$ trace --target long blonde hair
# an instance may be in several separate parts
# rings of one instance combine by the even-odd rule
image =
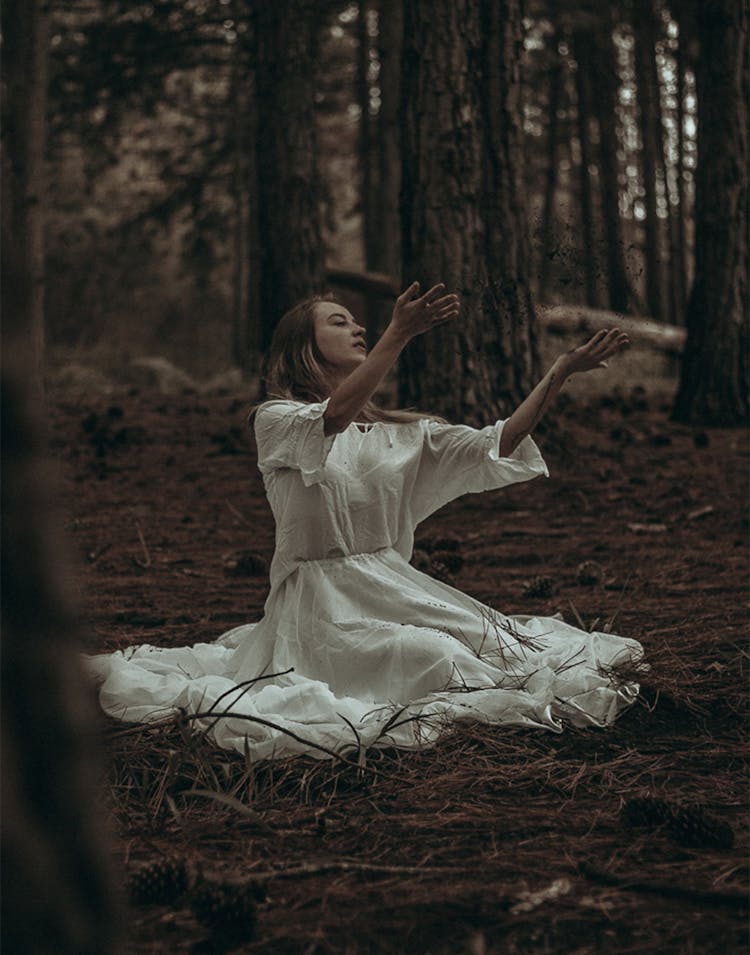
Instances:
[[[326,371],[326,362],[318,347],[315,336],[315,307],[322,302],[336,302],[334,295],[315,295],[298,303],[281,318],[274,332],[269,353],[265,374],[265,400],[277,398],[295,400],[311,403],[324,401],[332,391],[330,378]],[[363,407],[358,416],[358,420],[368,423],[378,422],[403,423],[424,419],[444,421],[441,417],[412,410],[387,410],[379,407],[370,399]],[[250,411],[251,418],[262,402],[258,402]]]

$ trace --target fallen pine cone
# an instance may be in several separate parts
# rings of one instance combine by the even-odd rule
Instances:
[[[683,807],[676,806],[673,810],[671,818],[667,822],[667,831],[675,840],[688,847],[723,849],[732,849],[734,842],[734,832],[731,826],[723,820],[707,812],[701,806]]]
[[[533,598],[549,598],[556,594],[558,589],[554,579],[548,576],[535,576],[528,580],[525,584],[522,592],[524,597]]]
[[[412,554],[410,563],[419,571],[425,573],[429,573],[431,566],[431,561],[430,554],[424,550],[420,549],[415,549]]]
[[[190,905],[192,911],[200,923],[209,930],[218,943],[226,945],[247,941],[253,937],[256,924],[256,900],[258,896],[258,888],[251,883],[235,884],[201,880],[191,894]]]
[[[578,583],[585,586],[591,586],[599,584],[602,581],[604,574],[602,566],[596,562],[587,560],[579,564],[577,568],[576,575]]]
[[[136,905],[152,904],[165,905],[172,905],[178,902],[186,892],[188,884],[188,876],[184,859],[165,859],[141,866],[130,875],[127,884],[128,894],[131,904]]]
[[[620,817],[623,824],[629,827],[652,829],[663,828],[676,841],[685,846],[701,848],[730,849],[734,843],[734,831],[729,824],[708,812],[702,806],[681,806],[663,799],[648,796],[634,798],[627,800],[621,811]]]
[[[464,559],[461,554],[455,551],[443,550],[437,550],[432,553],[431,557],[433,564],[441,564],[445,566],[450,573],[455,573],[461,570],[464,563]]]
[[[644,797],[635,797],[627,800],[620,813],[620,820],[626,827],[655,829],[665,825],[672,816],[672,808],[668,802],[662,799],[648,796]]]
[[[224,572],[226,576],[237,577],[246,577],[267,576],[268,572],[268,565],[264,558],[257,554],[249,551],[234,555],[225,565]]]

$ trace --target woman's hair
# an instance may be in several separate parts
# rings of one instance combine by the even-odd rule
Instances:
[[[330,395],[332,386],[326,367],[326,362],[317,345],[315,334],[315,309],[320,302],[336,302],[336,298],[330,294],[313,296],[298,303],[281,318],[274,332],[264,376],[266,400],[277,398],[296,400],[310,403],[323,401]],[[368,400],[357,417],[364,422],[410,422],[424,418],[442,421],[440,417],[409,410],[385,410]],[[251,417],[261,404],[256,404],[250,412]]]

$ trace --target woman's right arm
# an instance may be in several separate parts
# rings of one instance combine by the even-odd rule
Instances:
[[[324,417],[325,434],[340,433],[354,421],[410,340],[437,325],[456,317],[460,309],[458,296],[454,294],[444,294],[445,286],[441,283],[433,287],[421,297],[415,298],[419,290],[419,283],[415,282],[397,299],[391,321],[381,337],[362,363],[335,388],[331,395]]]

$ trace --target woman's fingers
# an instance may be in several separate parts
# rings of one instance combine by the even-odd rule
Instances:
[[[420,283],[415,281],[399,295],[396,301],[397,306],[402,306],[411,300],[415,294],[419,291]]]
[[[426,308],[433,313],[441,310],[445,308],[459,308],[459,299],[457,295],[453,294],[447,295],[426,303]]]
[[[419,299],[426,304],[434,305],[440,293],[444,291],[446,287],[444,283],[438,283],[431,288]]]
[[[585,350],[590,352],[592,356],[595,355],[601,360],[602,358],[612,354],[629,342],[627,334],[617,329],[608,330],[604,329],[595,334],[584,347]]]

